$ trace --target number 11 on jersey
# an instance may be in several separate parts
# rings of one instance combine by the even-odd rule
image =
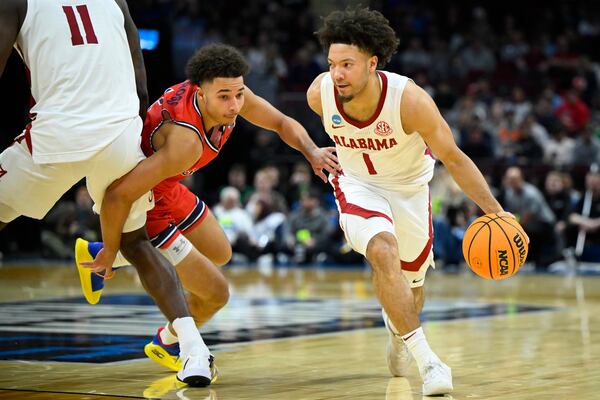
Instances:
[[[98,42],[90,17],[88,10],[87,5],[83,4],[84,5],[70,6],[64,6],[62,7],[66,17],[71,33],[71,37],[72,45],[75,46],[86,44],[98,44]],[[81,20],[86,36],[86,42],[84,42],[77,20],[74,9],[75,8]]]
[[[370,175],[376,175],[377,173],[371,160],[368,153],[362,153],[363,159]]]

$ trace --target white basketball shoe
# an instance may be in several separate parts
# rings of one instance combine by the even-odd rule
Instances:
[[[423,380],[423,395],[426,396],[447,394],[453,391],[451,369],[439,359],[432,361],[424,366],[421,372],[421,376]]]
[[[206,387],[216,380],[217,376],[217,372],[214,366],[214,359],[212,355],[194,351],[182,359],[182,368],[176,375],[178,380],[187,384],[192,387]]]
[[[413,360],[413,357],[401,337],[401,336],[394,333],[395,329],[384,310],[382,308],[382,316],[387,329],[389,336],[386,350],[387,362],[390,373],[394,376],[399,377],[403,377],[407,376],[411,364]]]

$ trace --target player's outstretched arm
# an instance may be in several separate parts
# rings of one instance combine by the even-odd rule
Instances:
[[[131,55],[135,73],[137,93],[140,103],[139,115],[143,121],[145,118],[149,103],[148,96],[146,74],[144,61],[140,45],[140,41],[138,31],[133,21],[129,12],[128,6],[125,0],[115,0],[121,9],[123,13],[125,21],[124,25],[128,40]]]
[[[327,177],[323,172],[323,168],[331,174],[337,175],[341,169],[338,163],[334,147],[318,148],[302,125],[294,119],[284,114],[277,109],[266,100],[256,95],[246,87],[244,92],[245,102],[240,115],[250,122],[265,129],[271,130],[276,132],[287,145],[301,152],[310,163],[315,174],[321,178],[324,182],[327,182]]]
[[[428,94],[414,83],[409,81],[403,93],[401,104],[401,116],[403,128],[408,134],[418,132],[436,157],[441,160],[457,183],[465,193],[471,199],[486,213],[492,213],[503,212],[502,207],[493,196],[483,176],[472,160],[459,149],[455,142],[450,129],[434,102]]]
[[[175,124],[166,124],[160,130],[166,129],[166,140],[160,149],[151,156],[141,162],[131,171],[111,184],[105,193],[102,203],[100,217],[102,236],[104,247],[93,262],[83,264],[95,272],[105,271],[109,276],[115,258],[120,246],[122,230],[133,203],[166,178],[177,175],[191,167],[202,155],[202,143],[195,132],[190,129]]]
[[[26,0],[2,0],[0,3],[0,76],[2,75],[7,61],[11,53],[19,32],[26,13],[27,6]]]

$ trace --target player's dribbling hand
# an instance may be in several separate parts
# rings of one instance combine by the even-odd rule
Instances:
[[[511,213],[506,211],[502,211],[495,214],[499,216],[500,217],[507,217],[513,219],[518,223],[517,218]],[[527,244],[531,243],[530,242],[530,240],[524,229],[523,228],[523,233],[525,233],[525,239]]]
[[[94,273],[106,279],[110,279],[114,276],[114,272],[112,266],[116,258],[116,252],[107,251],[103,247],[98,253],[93,261],[83,262],[82,261],[81,265],[89,269]]]
[[[323,172],[324,169],[330,174],[337,176],[341,173],[342,169],[335,154],[335,147],[326,147],[322,148],[317,148],[309,154],[307,158],[310,163],[315,175],[319,176],[327,184],[327,177]]]

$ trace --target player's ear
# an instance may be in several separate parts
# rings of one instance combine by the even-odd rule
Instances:
[[[375,55],[373,55],[369,60],[369,70],[370,72],[374,72],[377,68],[378,62],[378,57]]]
[[[201,100],[204,96],[204,91],[201,86],[198,86],[198,90],[197,90],[199,98],[201,98]]]

